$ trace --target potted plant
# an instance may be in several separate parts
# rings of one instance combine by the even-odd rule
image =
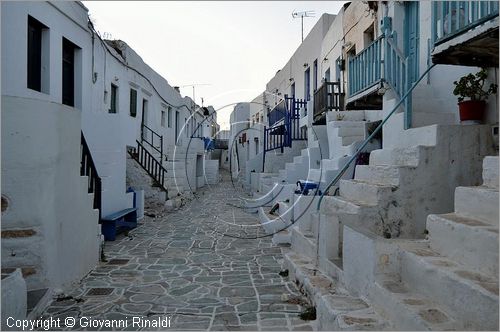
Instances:
[[[491,83],[487,89],[484,87],[487,76],[487,70],[482,69],[475,74],[471,73],[462,77],[457,81],[453,82],[455,86],[453,93],[454,95],[458,96],[458,101],[460,117],[460,121],[475,120],[481,120],[483,117],[484,111],[486,107],[486,99],[492,94],[496,93],[497,89],[497,84]]]

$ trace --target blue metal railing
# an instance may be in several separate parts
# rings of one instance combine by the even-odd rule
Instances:
[[[268,120],[269,126],[273,126],[276,123],[280,121],[285,118],[286,112],[286,101],[282,99],[268,114]]]
[[[305,114],[307,114],[307,101],[303,99],[295,99],[294,96],[290,97],[286,95],[285,96],[287,111],[287,121],[285,121],[287,126],[288,138],[288,146],[291,146],[293,140],[307,140],[307,132],[304,132],[300,127],[300,109],[303,107],[305,110]]]
[[[470,29],[483,23],[499,15],[499,5],[498,1],[433,1],[432,12],[432,34],[431,38],[434,45],[438,45],[459,35]]]
[[[353,155],[348,161],[340,170],[332,181],[328,185],[323,192],[320,197],[317,204],[317,209],[319,212],[321,205],[322,201],[325,195],[332,186],[337,184],[337,183],[350,166],[357,158],[360,153],[366,146],[379,132],[383,126],[396,111],[400,105],[404,102],[418,84],[427,74],[435,65],[434,63],[425,70],[425,71],[413,84],[404,94],[399,101],[392,110],[367,138],[363,142],[357,149]]]
[[[404,93],[407,89],[408,85],[407,80],[408,77],[407,72],[407,60],[403,53],[400,51],[390,38],[386,38],[385,61],[385,79],[387,82],[397,95],[400,98]]]
[[[264,171],[266,153],[273,150],[280,149],[282,153],[285,147],[291,147],[294,140],[307,140],[307,131],[302,130],[300,127],[300,107],[307,107],[307,101],[300,99],[295,99],[294,96],[290,97],[286,96],[269,114],[269,127],[264,126],[263,141],[264,141],[263,158],[263,165],[262,170]],[[280,108],[283,104],[284,109]],[[273,111],[274,115],[270,116]],[[282,119],[283,123],[279,123]]]
[[[366,48],[355,56],[349,59],[348,64],[348,92],[349,96],[353,96],[375,85],[381,81],[383,73],[382,66],[384,42],[383,44],[384,35],[381,35]]]

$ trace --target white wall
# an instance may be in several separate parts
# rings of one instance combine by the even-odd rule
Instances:
[[[318,78],[317,85],[319,88],[321,81],[321,71],[320,67],[322,60],[320,57],[322,42],[334,19],[335,15],[325,13],[319,18],[317,22],[301,44],[282,69],[280,69],[266,85],[266,92],[274,94],[277,89],[280,96],[269,97],[269,105],[271,108],[279,102],[281,97],[283,99],[285,94],[291,95],[291,85],[295,81],[295,97],[301,99],[305,97],[304,84],[304,74],[307,68],[310,67],[310,89],[310,94],[312,98],[314,85],[313,82],[313,61],[318,60]]]
[[[28,238],[2,239],[2,266],[34,266],[38,273],[27,279],[28,288],[62,287],[84,276],[98,261],[100,229],[98,222],[98,212],[92,209],[92,201],[87,192],[86,178],[80,177],[80,111],[60,104],[23,97],[13,97],[2,95],[2,194],[9,199],[9,208],[2,215],[2,230],[15,229],[33,229],[37,234]]]
[[[249,150],[247,142],[239,143],[238,137],[241,137],[243,133],[247,133],[247,141],[248,139],[248,129],[249,121],[250,103],[239,103],[234,106],[233,111],[230,116],[230,138],[228,143],[228,147],[231,167],[231,172],[233,177],[237,177],[240,172],[243,174],[246,166],[246,161],[248,160]]]

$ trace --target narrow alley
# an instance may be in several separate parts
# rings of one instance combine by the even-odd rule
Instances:
[[[298,316],[307,306],[306,299],[299,292],[295,285],[279,274],[283,248],[272,246],[271,237],[254,238],[264,234],[256,215],[247,213],[238,207],[242,193],[233,186],[228,173],[223,173],[223,180],[218,185],[205,187],[197,197],[179,210],[158,218],[146,216],[140,226],[129,232],[128,236],[121,235],[115,242],[106,242],[105,253],[107,262],[102,262],[74,288],[72,292],[53,301],[43,316],[58,318],[74,317],[76,321],[75,329],[84,328],[77,325],[81,318],[103,321],[107,320],[128,321],[128,329],[132,328],[133,317],[142,316],[151,319],[168,316],[171,320],[171,328],[177,330],[312,330],[314,321],[304,321]]]

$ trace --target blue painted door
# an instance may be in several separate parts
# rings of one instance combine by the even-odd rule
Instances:
[[[404,19],[404,33],[403,37],[404,43],[404,53],[407,59],[406,78],[406,90],[410,88],[414,82],[418,79],[419,73],[419,64],[418,66],[419,58],[419,1],[404,1],[404,8],[405,12]],[[405,108],[404,126],[406,130],[412,127],[412,99],[411,94],[405,100]]]
[[[404,34],[404,53],[406,57],[409,57],[408,62],[408,75],[409,73],[408,82],[409,84],[415,82],[418,78],[419,72],[419,68],[418,64],[419,60],[419,1],[404,1],[405,11]]]

